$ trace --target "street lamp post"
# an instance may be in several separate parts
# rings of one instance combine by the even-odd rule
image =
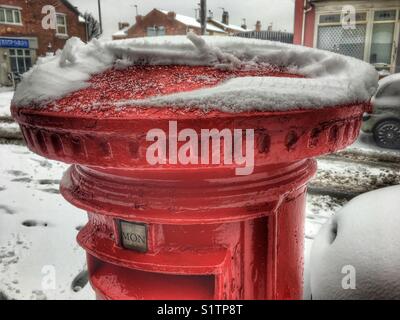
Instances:
[[[200,5],[200,14],[201,30],[201,34],[204,35],[206,34],[207,16],[207,5],[206,0],[201,0]]]
[[[101,35],[103,33],[102,20],[101,8],[101,4],[100,0],[98,0],[98,9],[99,17],[100,31]]]

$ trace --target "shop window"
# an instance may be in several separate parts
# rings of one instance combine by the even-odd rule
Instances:
[[[398,10],[392,9],[387,10],[370,10],[369,14],[366,12],[356,12],[356,21],[355,28],[343,28],[339,13],[323,14],[319,16],[317,30],[318,30],[316,46],[321,49],[335,52],[367,61],[378,67],[390,68],[394,61],[393,54],[393,49],[395,42],[395,36],[396,24],[399,18]],[[367,51],[369,56],[364,56]],[[367,29],[372,31],[367,33]]]
[[[384,10],[380,11],[375,11],[374,16],[374,22],[372,35],[371,46],[370,63],[375,64],[385,64],[390,65],[392,62],[392,53],[394,41],[394,37],[396,14],[396,10]]]
[[[391,64],[392,56],[393,43],[394,31],[395,23],[385,23],[383,24],[374,24],[372,37],[371,50],[370,63],[377,64],[375,63],[382,64]]]
[[[336,13],[320,15],[319,19],[317,41],[317,47],[320,49],[326,50],[353,57],[360,59],[364,59],[367,30],[367,12],[357,12],[355,15],[354,28],[344,28],[342,21],[343,16],[342,13]]]
[[[353,57],[360,59],[364,59],[365,46],[366,32],[366,24],[362,24],[356,25],[356,29],[344,29],[340,23],[340,25],[324,26],[319,26],[318,30],[318,34],[317,47],[320,49],[326,50]]]
[[[19,9],[9,8],[0,7],[0,23],[5,24],[22,24],[21,16],[21,12]]]
[[[10,55],[11,71],[15,73],[22,74],[29,70],[32,66],[32,61],[31,52],[30,50],[18,49],[10,49]]]
[[[63,14],[57,14],[56,20],[57,24],[56,26],[57,34],[60,35],[67,35],[67,25],[66,16]]]

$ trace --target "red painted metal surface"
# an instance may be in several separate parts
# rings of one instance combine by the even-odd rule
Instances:
[[[362,114],[370,107],[366,104],[284,112],[262,112],[228,113],[217,111],[205,112],[197,109],[151,108],[115,108],[116,101],[211,86],[227,78],[244,75],[287,76],[280,70],[263,69],[248,71],[219,71],[205,67],[143,67],[120,70],[111,70],[101,75],[94,76],[89,87],[39,109],[12,107],[13,115],[20,125],[27,144],[32,151],[48,158],[73,164],[64,176],[61,186],[62,195],[74,205],[88,211],[89,222],[79,233],[78,242],[86,250],[91,283],[98,297],[102,299],[302,299],[304,214],[307,182],[316,171],[315,156],[332,152],[345,147],[355,140],[360,129]],[[191,128],[198,132],[202,129],[255,129],[255,167],[252,175],[236,176],[234,165],[150,165],[145,157],[150,142],[146,141],[146,132],[157,127],[168,132],[169,120],[177,121],[179,129]],[[147,251],[141,252],[123,248],[120,221],[127,221],[146,225]]]

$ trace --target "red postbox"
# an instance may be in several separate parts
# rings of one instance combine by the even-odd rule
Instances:
[[[57,101],[57,112],[49,106],[39,109],[13,106],[13,115],[20,125],[28,148],[42,156],[72,164],[61,182],[61,192],[69,202],[88,212],[89,222],[79,233],[78,242],[86,250],[91,284],[100,299],[302,299],[304,218],[307,182],[316,172],[315,156],[333,152],[354,142],[360,129],[362,115],[369,106],[365,104],[359,104],[324,108],[289,111],[228,113],[214,110],[206,112],[196,108],[185,109],[131,106],[117,110],[112,104],[102,103],[100,108],[82,108],[102,99],[125,95],[123,82],[137,80],[137,97],[156,92],[162,94],[214,85],[200,77],[211,74],[219,80],[242,75],[240,71],[220,71],[209,67],[137,66],[122,70],[110,70],[91,79],[92,85]],[[237,164],[149,164],[145,157],[150,144],[145,135],[155,128],[169,133],[172,121],[179,131],[188,128],[198,133],[205,129],[232,130],[254,129],[254,167],[251,175],[236,175]],[[265,71],[246,71],[246,75],[289,76],[281,72]],[[223,156],[225,148],[216,150]]]

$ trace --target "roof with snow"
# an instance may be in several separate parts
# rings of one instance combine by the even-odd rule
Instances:
[[[175,19],[185,25],[189,27],[201,28],[201,26],[200,22],[195,19],[195,18],[179,14],[176,14],[176,15]],[[207,23],[207,25],[206,30],[209,31],[221,33],[225,33],[225,31],[224,30],[213,25],[214,24]],[[164,10],[156,9],[166,15],[167,15],[169,11]]]
[[[72,5],[68,0],[60,0],[60,2],[61,2],[68,8],[76,14],[80,16],[81,14],[81,13],[76,6]]]
[[[116,32],[111,36],[115,37],[126,37],[128,34],[128,30],[133,26],[128,26]]]
[[[73,5],[67,0],[60,0],[60,2],[64,4],[66,7],[77,15],[78,15],[78,21],[81,23],[86,23],[86,21],[82,14],[77,7]]]
[[[243,32],[250,31],[252,30],[245,29],[240,26],[235,25],[231,24],[225,24],[215,19],[211,19],[211,21],[219,26],[225,30],[228,29],[239,32]]]

